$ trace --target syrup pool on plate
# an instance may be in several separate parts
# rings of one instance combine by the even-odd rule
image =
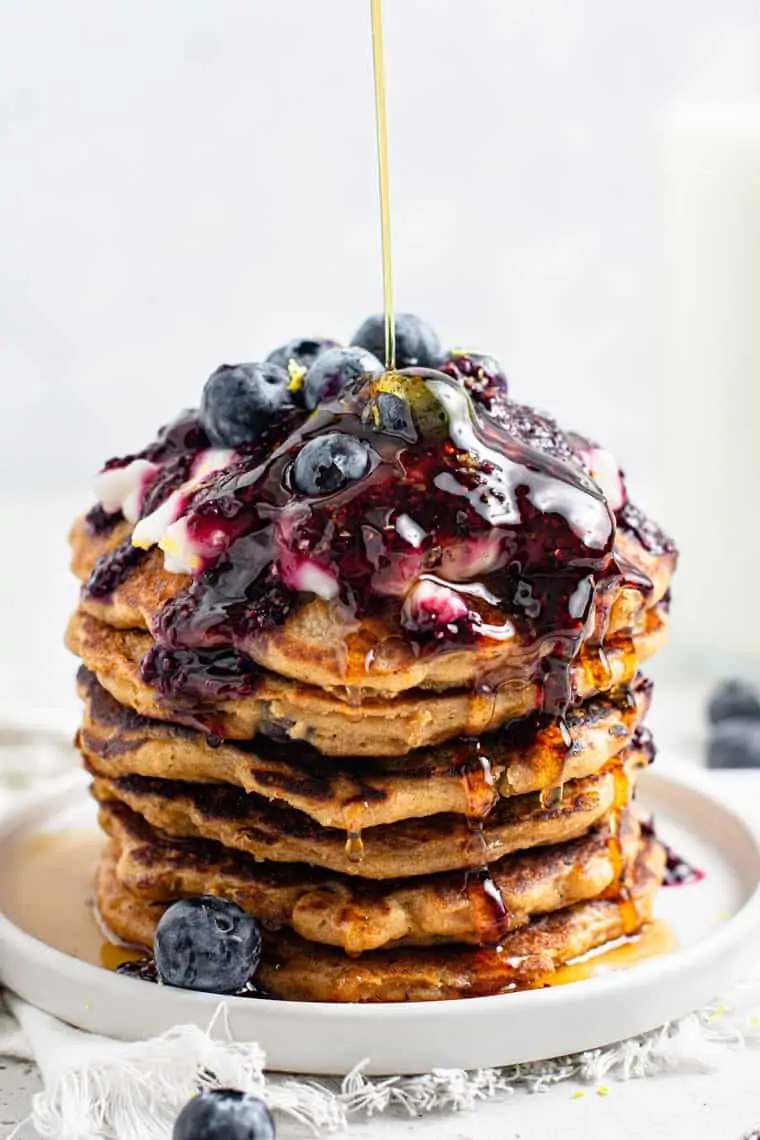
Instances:
[[[106,841],[103,835],[93,829],[39,833],[14,846],[5,862],[3,875],[0,879],[0,908],[12,923],[47,945],[88,963],[114,970],[122,963],[142,957],[142,951],[120,946],[105,938],[96,920],[94,910],[94,881],[97,864]]]

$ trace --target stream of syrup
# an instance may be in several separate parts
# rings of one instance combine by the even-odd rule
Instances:
[[[370,0],[371,12],[376,122],[381,230],[383,286],[385,330],[385,365],[388,370],[395,370],[395,336],[392,259],[387,112],[384,49],[382,0]]]

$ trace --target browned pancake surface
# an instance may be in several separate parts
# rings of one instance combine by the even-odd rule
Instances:
[[[254,681],[250,694],[233,699],[186,703],[166,698],[140,678],[140,662],[154,643],[148,634],[139,631],[113,629],[80,610],[71,618],[67,638],[68,646],[118,702],[149,718],[190,724],[229,739],[249,739],[258,733],[278,739],[304,740],[324,754],[350,756],[396,756],[462,736],[479,736],[538,709],[541,695],[540,677],[526,684],[506,685],[487,693],[464,690],[440,694],[413,692],[388,700],[365,700],[354,706],[314,686],[308,687],[263,671]],[[604,655],[583,656],[571,668],[572,689],[580,700],[631,682],[640,662],[658,651],[665,637],[667,614],[659,608],[648,612],[646,628],[630,642],[605,644]]]
[[[595,698],[569,711],[566,721],[570,744],[558,725],[531,718],[477,741],[463,740],[416,752],[400,759],[324,758],[304,743],[279,744],[261,737],[248,744],[221,741],[184,726],[145,718],[118,704],[83,667],[79,676],[79,690],[84,702],[84,718],[77,743],[91,771],[110,778],[135,775],[198,783],[226,783],[306,813],[324,826],[356,830],[407,819],[445,813],[464,814],[471,818],[487,814],[500,796],[518,795],[556,786],[559,778],[575,779],[596,773],[629,743],[648,706],[652,686],[640,677],[631,688],[610,696]]]
[[[444,947],[377,951],[353,960],[337,948],[320,945],[283,931],[267,934],[262,962],[256,979],[271,996],[288,1000],[336,1002],[385,1002],[433,1000],[494,994],[539,983],[563,963],[632,931],[628,912],[634,907],[637,927],[651,920],[655,896],[664,872],[665,853],[653,839],[643,842],[630,885],[630,896],[626,903],[606,897],[580,903],[541,917],[506,936],[498,948]],[[125,890],[116,877],[117,850],[111,843],[101,863],[97,887],[97,904],[104,924],[121,939],[139,946],[151,947],[157,924],[167,905],[138,899]]]
[[[644,741],[625,750],[609,771],[566,783],[559,801],[545,807],[539,793],[500,800],[485,821],[475,830],[462,816],[446,815],[409,820],[367,829],[357,843],[347,843],[344,831],[321,827],[305,814],[270,804],[234,788],[218,785],[198,785],[133,776],[114,779],[95,776],[92,792],[99,803],[120,802],[145,818],[153,827],[173,837],[209,839],[261,859],[279,863],[302,863],[365,879],[410,877],[485,865],[513,852],[576,839],[601,822],[612,809],[624,807],[631,797],[636,768],[649,762],[651,751]]]
[[[488,944],[528,922],[532,915],[547,913],[599,895],[614,885],[620,860],[631,863],[638,849],[639,827],[632,813],[626,811],[620,825],[618,849],[610,827],[604,824],[582,838],[568,843],[509,856],[491,866],[487,883],[480,874],[459,873],[372,884],[300,866],[273,866],[207,841],[180,841],[161,834],[123,805],[111,803],[100,808],[100,825],[115,842],[115,875],[121,886],[139,899],[166,902],[208,893],[231,899],[271,929],[287,925],[305,939],[341,947],[350,954],[359,954],[391,944],[422,945],[445,942]]]

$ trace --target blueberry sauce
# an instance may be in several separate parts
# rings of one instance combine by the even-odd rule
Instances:
[[[627,500],[616,515],[617,524],[621,530],[631,532],[647,551],[655,555],[674,555],[676,551],[675,543],[652,519],[645,515],[641,509]]]
[[[157,438],[141,451],[121,457],[114,457],[105,463],[103,470],[107,471],[127,466],[137,459],[144,459],[157,464],[162,463],[179,454],[194,453],[209,447],[210,443],[200,423],[197,410],[189,409],[180,413],[174,421],[159,430]]]
[[[194,498],[184,518],[189,539],[206,564],[190,587],[160,612],[153,633],[164,648],[233,643],[243,648],[257,633],[283,620],[317,576],[348,615],[379,618],[423,653],[513,635],[516,627],[537,645],[533,654],[523,655],[523,667],[557,673],[548,698],[553,711],[569,699],[567,673],[581,641],[598,584],[620,573],[611,559],[615,525],[601,495],[576,464],[574,470],[547,451],[472,415],[465,392],[439,373],[392,374],[390,383],[410,400],[416,423],[413,437],[379,430],[373,417],[375,396],[384,393],[383,380],[365,382],[319,410],[268,457],[215,476]],[[363,442],[370,454],[367,475],[330,495],[301,495],[291,482],[294,461],[308,440],[338,430]],[[427,606],[411,612],[398,601],[416,581],[427,582]]]
[[[197,418],[197,412],[191,410],[180,414],[176,421],[160,430],[157,440],[138,453],[109,460],[104,467],[104,471],[127,466],[136,459],[145,459],[158,465],[157,473],[148,486],[140,511],[140,519],[150,515],[189,479],[198,455],[209,447],[209,441]],[[143,562],[148,552],[131,546],[129,539],[122,546],[101,556],[92,574],[83,587],[83,596],[94,599],[106,598],[128,577],[131,570]],[[284,439],[292,428],[305,418],[304,411],[288,406],[276,422],[265,429],[255,443],[239,449],[231,465],[232,471],[257,463]],[[124,518],[121,511],[109,513],[99,503],[86,515],[87,530],[94,535],[106,535]],[[284,620],[285,613],[277,619]]]
[[[106,511],[103,505],[99,503],[92,507],[85,517],[85,523],[87,531],[91,536],[103,536],[112,532],[118,524],[124,520],[124,516],[120,510],[112,512]]]
[[[690,885],[698,883],[705,879],[707,873],[689,862],[661,840],[656,833],[654,818],[650,816],[649,820],[642,820],[641,825],[642,834],[648,838],[655,838],[665,850],[666,862],[663,887]]]
[[[662,886],[675,886],[691,884],[700,882],[706,877],[706,873],[692,865],[666,845],[666,868]]]
[[[507,380],[497,361],[492,357],[474,352],[452,351],[441,365],[441,371],[449,375],[464,385],[474,399],[490,410],[496,400],[507,395]]]
[[[151,513],[188,478],[195,456],[210,445],[193,409],[181,413],[173,423],[160,429],[157,439],[140,452],[108,460],[103,467],[103,472],[126,467],[135,460],[144,459],[159,465],[159,470],[148,487],[141,511],[141,518]],[[89,579],[83,587],[83,596],[94,599],[107,598],[128,576],[131,571],[145,560],[147,552],[131,546],[129,538],[125,543],[100,557]],[[117,524],[125,520],[121,511],[107,512],[101,504],[96,504],[85,517],[85,524],[89,534],[101,536],[111,533]]]
[[[128,577],[132,570],[146,560],[148,551],[133,546],[130,538],[128,538],[113,550],[99,557],[91,574],[83,590],[87,597],[94,599],[106,598],[111,595],[118,585]]]
[[[260,673],[250,658],[236,650],[229,648],[199,650],[185,649],[167,650],[155,645],[142,660],[140,670],[142,680],[153,686],[164,696],[206,702],[245,697],[253,691]]]
[[[116,973],[154,984],[159,984],[159,978],[158,971],[154,957],[146,953],[144,957],[120,963],[116,968]],[[235,996],[250,998],[268,999],[269,995],[255,984],[253,980],[249,980],[247,984],[240,990],[236,992]]]

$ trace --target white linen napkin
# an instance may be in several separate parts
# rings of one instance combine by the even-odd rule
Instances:
[[[232,1043],[225,1033],[223,1016],[206,1033],[193,1026],[179,1027],[158,1038],[130,1044],[89,1034],[66,1025],[9,994],[5,997],[10,1012],[0,1019],[0,1055],[34,1060],[40,1069],[45,1089],[35,1098],[30,1119],[39,1136],[56,1140],[169,1140],[175,1116],[191,1096],[205,1087],[235,1087],[263,1098],[281,1121],[283,1137],[330,1135],[345,1129],[353,1116],[389,1112],[413,1117],[435,1112],[471,1110],[481,1102],[522,1090],[539,1092],[561,1082],[605,1088],[614,1081],[715,1072],[733,1066],[736,1048],[760,1047],[760,976],[735,990],[729,1004],[714,1005],[675,1024],[613,1046],[572,1056],[499,1070],[438,1070],[420,1077],[367,1079],[359,1066],[341,1082],[265,1074],[265,1057],[256,1043]]]
[[[44,1089],[35,1099],[30,1120],[40,1136],[64,1140],[169,1140],[173,1120],[184,1103],[202,1087],[235,1087],[262,1097],[282,1120],[285,1136],[319,1136],[344,1130],[351,1115],[399,1112],[409,1116],[474,1108],[479,1102],[522,1089],[538,1092],[561,1081],[589,1084],[678,1073],[715,1071],[732,1064],[735,1049],[760,1045],[760,974],[735,990],[723,1002],[641,1037],[574,1056],[499,1070],[440,1070],[415,1078],[367,1079],[359,1066],[342,1081],[297,1080],[265,1073],[265,1057],[257,1043],[234,1043],[227,1034],[223,1003],[206,1033],[193,1026],[178,1027],[161,1037],[131,1044],[88,1034],[67,1025],[8,994],[5,1013],[0,1008],[0,1055],[34,1061],[41,1071]],[[14,794],[31,783],[73,766],[75,753],[67,743],[46,734],[26,734],[0,730],[0,810],[11,807]]]

